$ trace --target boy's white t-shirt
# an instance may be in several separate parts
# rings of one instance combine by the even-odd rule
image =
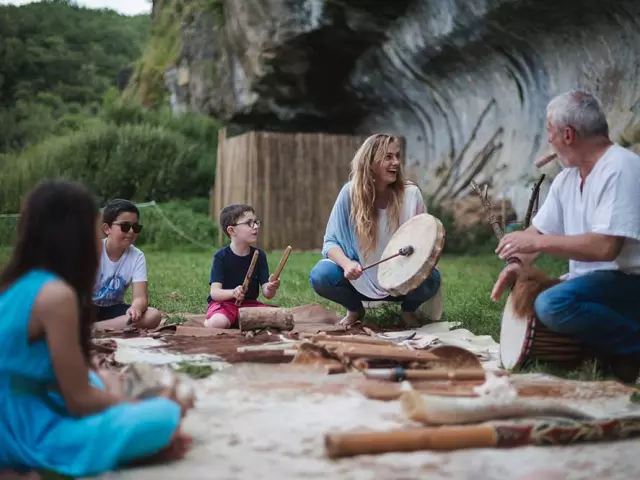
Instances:
[[[631,274],[640,274],[640,156],[614,143],[601,157],[585,180],[581,193],[580,188],[581,179],[578,168],[568,168],[559,173],[552,183],[550,190],[541,208],[531,223],[539,232],[549,235],[578,235],[592,233],[625,237],[624,245],[616,260],[609,262],[584,262],[570,259],[568,279],[599,270],[618,270]]]
[[[126,291],[132,282],[147,282],[147,277],[146,262],[144,254],[140,249],[132,245],[126,250],[117,262],[110,260],[106,251],[106,239],[104,239],[98,275],[97,279],[93,292],[93,303],[98,306],[109,306],[124,303],[124,298]]]

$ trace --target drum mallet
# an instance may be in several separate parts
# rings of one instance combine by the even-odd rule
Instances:
[[[253,274],[258,257],[259,253],[256,248],[253,255],[252,260],[242,285],[242,292],[246,293],[251,278]],[[241,302],[240,300],[236,299],[235,305],[240,307]]]
[[[411,256],[414,252],[414,247],[410,245],[400,248],[398,252],[371,264],[365,267],[363,267],[363,271],[373,267],[379,264],[394,258],[398,256]]]
[[[285,250],[278,266],[273,274],[269,277],[269,281],[272,282],[276,281],[279,277],[287,261],[292,250],[292,246],[287,246]]]

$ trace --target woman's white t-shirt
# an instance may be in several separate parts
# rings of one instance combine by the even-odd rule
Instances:
[[[124,303],[124,297],[127,290],[131,283],[142,282],[147,282],[147,277],[146,260],[143,252],[133,245],[127,248],[118,261],[114,262],[109,259],[106,250],[106,239],[104,239],[99,270],[96,282],[93,292],[93,303],[98,306],[109,306]]]

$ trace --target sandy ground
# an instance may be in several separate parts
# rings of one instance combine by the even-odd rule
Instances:
[[[525,447],[510,449],[479,449],[444,452],[427,451],[363,456],[338,460],[330,460],[325,454],[324,437],[327,433],[360,430],[386,430],[419,426],[405,418],[399,400],[383,401],[367,398],[364,393],[382,387],[363,380],[359,374],[325,375],[323,368],[286,364],[287,359],[249,358],[237,355],[236,347],[276,340],[264,333],[248,340],[238,332],[226,331],[212,337],[179,337],[169,333],[162,338],[137,338],[127,335],[113,336],[118,345],[115,357],[121,363],[138,362],[162,364],[184,361],[210,364],[217,370],[212,376],[196,382],[197,406],[186,417],[183,428],[195,438],[194,447],[184,460],[170,464],[118,471],[100,476],[102,480],[249,479],[334,479],[338,480],[401,479],[515,479],[621,479],[640,478],[640,461],[636,458],[640,449],[640,439],[560,447]],[[631,389],[614,382],[572,382],[536,375],[518,375],[514,377],[520,396],[531,398],[551,398],[599,417],[640,415],[640,405],[630,402]],[[323,330],[336,321],[318,310],[317,315],[302,326],[305,332]],[[474,386],[460,382],[453,386],[444,382],[431,388],[443,394],[469,394]],[[466,342],[471,334],[463,333],[457,341]],[[397,384],[385,383],[382,388],[398,388]]]
[[[325,457],[324,435],[329,432],[369,429],[380,430],[417,426],[405,418],[398,401],[377,401],[366,398],[361,392],[362,378],[357,374],[327,376],[322,370],[307,366],[250,364],[244,363],[221,369],[208,378],[197,382],[197,404],[185,420],[185,430],[195,436],[195,446],[185,460],[171,464],[123,471],[102,475],[101,479],[135,480],[190,479],[315,479],[462,479],[513,479],[538,478],[589,479],[593,478],[622,479],[640,478],[640,463],[637,459],[640,440],[562,447],[526,447],[508,450],[481,449],[440,453],[435,452],[393,453],[334,460]],[[527,396],[552,394],[564,402],[598,416],[639,414],[640,406],[629,402],[630,389],[612,382],[601,384],[570,382],[557,383],[534,376],[517,376],[521,393]],[[531,382],[544,381],[539,389]]]

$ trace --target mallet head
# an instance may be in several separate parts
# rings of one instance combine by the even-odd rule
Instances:
[[[414,252],[414,247],[410,245],[408,246],[407,246],[400,248],[399,253],[400,255],[405,256],[409,256],[413,254]]]

